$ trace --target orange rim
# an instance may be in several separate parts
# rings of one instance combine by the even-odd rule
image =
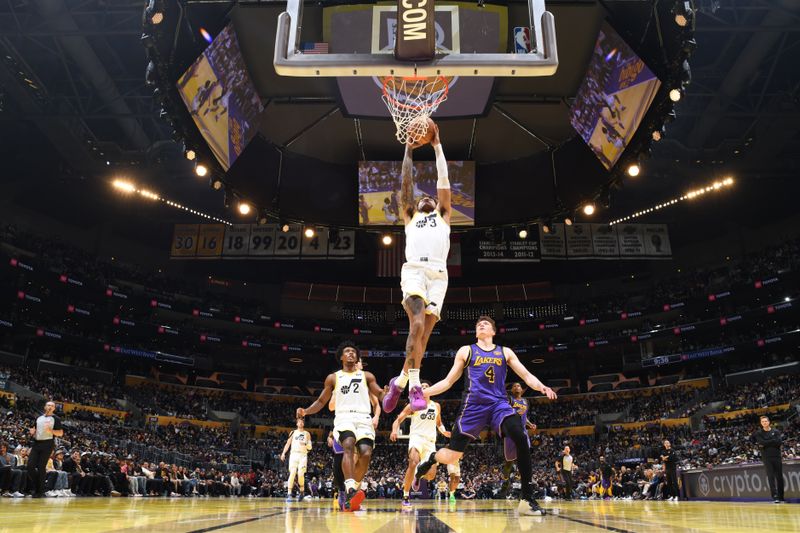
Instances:
[[[435,108],[445,100],[448,94],[449,88],[449,84],[444,76],[438,76],[431,78],[427,77],[398,77],[404,81],[417,81],[435,79],[441,80],[444,88],[434,102],[427,101],[422,105],[409,105],[401,102],[392,96],[387,88],[389,80],[394,80],[398,78],[393,76],[387,76],[383,82],[382,91],[385,98],[390,101],[392,105],[398,107],[406,109],[419,110]]]

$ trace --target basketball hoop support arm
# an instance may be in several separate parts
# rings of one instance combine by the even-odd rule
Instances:
[[[288,0],[286,11],[279,14],[274,54],[274,68],[279,75],[298,77],[344,77],[393,76],[416,77],[449,76],[529,77],[550,76],[556,72],[558,63],[554,16],[545,9],[545,0],[528,0],[532,43],[532,51],[524,54],[506,53],[462,53],[439,55],[432,61],[418,64],[397,62],[388,54],[304,54],[299,51],[303,5],[302,0]]]

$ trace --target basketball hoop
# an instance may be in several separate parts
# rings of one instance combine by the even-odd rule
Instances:
[[[383,79],[382,98],[392,116],[396,129],[396,137],[401,144],[415,144],[426,136],[428,129],[427,119],[438,109],[439,105],[447,99],[449,87],[449,82],[444,76],[430,77],[402,77],[388,76]]]

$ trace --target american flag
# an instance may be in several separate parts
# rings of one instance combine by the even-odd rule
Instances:
[[[403,234],[393,234],[393,240],[392,244],[388,246],[380,245],[377,256],[377,263],[376,273],[377,277],[399,277],[402,266],[405,259],[405,238]]]
[[[303,42],[300,47],[300,51],[304,54],[329,54],[329,44],[322,42]]]

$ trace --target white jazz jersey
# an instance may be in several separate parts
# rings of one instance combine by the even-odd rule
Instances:
[[[405,253],[406,262],[414,264],[428,264],[438,266],[446,265],[450,244],[450,226],[445,221],[437,209],[428,214],[416,212],[410,221],[405,227],[406,243]]]
[[[410,438],[419,438],[435,442],[437,429],[436,426],[436,421],[438,417],[440,408],[438,403],[429,400],[426,408],[422,410],[412,413],[409,434]]]
[[[310,433],[304,430],[293,430],[290,453],[294,454],[296,453],[306,455],[308,452],[308,448],[311,442]]]
[[[334,393],[334,403],[336,416],[348,414],[362,414],[371,416],[371,405],[368,388],[364,371],[358,371],[350,373],[341,370],[336,372],[336,383]]]

